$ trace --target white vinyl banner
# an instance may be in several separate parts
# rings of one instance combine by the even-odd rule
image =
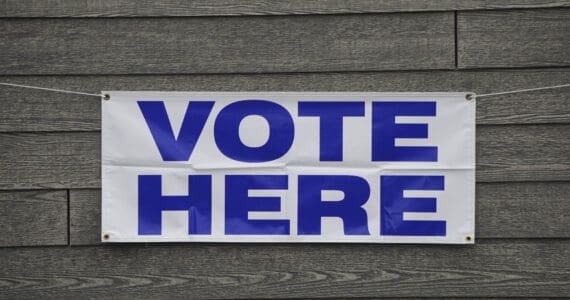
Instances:
[[[475,178],[475,102],[465,93],[294,92],[104,92],[110,95],[109,100],[102,100],[102,240],[106,242],[321,242],[470,244],[474,242]]]

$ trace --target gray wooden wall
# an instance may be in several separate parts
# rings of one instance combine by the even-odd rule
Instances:
[[[431,297],[570,296],[570,90],[562,89],[492,97],[477,102],[477,237],[475,246],[333,244],[169,244],[100,245],[100,100],[96,98],[0,87],[0,298],[35,298],[114,297],[161,298],[179,296],[199,298],[268,297],[272,298],[327,297]],[[570,1],[402,0],[249,1],[165,0],[158,1],[112,0],[0,0],[0,81],[98,93],[102,90],[315,91],[472,91],[481,93],[570,83]]]

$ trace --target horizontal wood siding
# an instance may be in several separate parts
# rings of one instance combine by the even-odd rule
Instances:
[[[570,193],[570,182],[512,182],[478,183],[476,191],[476,235],[480,238],[570,238],[570,233],[564,224],[570,224],[570,201],[568,201]],[[546,221],[544,216],[548,216]]]
[[[76,298],[94,294],[98,297],[152,299],[158,295],[164,298],[180,297],[199,298],[240,298],[261,297],[265,298],[366,297],[395,296],[417,297],[489,296],[557,296],[570,294],[569,266],[570,246],[569,240],[484,240],[475,246],[440,246],[331,244],[195,244],[135,245],[115,246],[0,249],[0,257],[6,258],[0,273],[7,298],[42,298],[47,297]]]
[[[336,244],[100,244],[100,211],[100,98],[0,86],[0,243],[0,299],[123,298],[148,299],[169,298],[263,298],[490,297],[567,297],[570,287],[570,88],[487,97],[477,100],[476,244],[469,246]],[[481,94],[570,83],[570,1],[540,0],[457,0],[302,1],[110,0],[0,0],[0,81],[96,93],[105,90],[224,91],[373,91],[388,92],[469,91]]]
[[[20,133],[0,134],[0,140],[3,150],[0,154],[0,189],[33,189],[56,188],[54,189],[81,187],[100,187],[100,132],[79,133]]]
[[[459,12],[457,18],[458,52],[458,63],[460,68],[483,68],[565,66],[570,65],[570,9],[545,9],[543,10],[501,11],[489,12]]]
[[[454,69],[454,14],[450,12],[435,13],[366,15],[254,17],[232,18],[228,17],[210,18],[60,19],[0,19],[0,64],[3,74],[129,74],[281,72],[346,71],[413,69]]]
[[[411,1],[375,0],[294,0],[287,1],[221,0],[164,0],[160,1],[146,0],[86,0],[80,1],[70,0],[47,1],[43,0],[1,0],[0,17],[127,17],[194,16],[232,16],[255,15],[332,14],[350,14],[392,12],[473,10],[482,9],[487,10],[500,9],[557,7],[570,6],[570,1],[556,0],[440,0],[415,0]]]
[[[0,247],[13,246],[56,245],[67,245],[68,241],[68,219],[67,212],[68,206],[67,191],[63,190],[38,190],[36,191],[0,191],[0,227],[2,231],[0,235]]]

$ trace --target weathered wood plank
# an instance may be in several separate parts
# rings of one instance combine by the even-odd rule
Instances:
[[[570,129],[570,125],[541,125],[539,126],[482,126],[477,128],[476,144],[477,174],[477,180],[482,182],[521,181],[547,181],[566,180],[570,179]]]
[[[458,51],[458,67],[463,68],[482,68],[564,66],[570,65],[570,34],[570,9],[545,9],[543,10],[489,11],[481,12],[460,12],[457,19]]]
[[[291,15],[324,14],[370,13],[391,12],[433,11],[498,9],[521,8],[537,8],[570,6],[570,1],[554,0],[491,0],[420,0],[410,1],[378,0],[374,1],[348,0],[343,1],[333,0],[258,1],[246,0],[234,1],[224,0],[220,1],[196,0],[191,1],[179,0],[164,0],[158,1],[142,0],[93,0],[85,1],[63,0],[56,1],[34,0],[1,0],[0,5],[0,17],[123,17],[198,16],[231,16],[254,15]]]
[[[259,244],[255,245],[232,244],[216,245],[207,244],[177,245],[117,245],[90,247],[10,248],[0,249],[0,281],[3,287],[0,294],[4,298],[43,298],[47,297],[70,298],[171,298],[175,297],[212,298],[376,297],[383,296],[511,296],[564,296],[570,294],[570,242],[566,240],[484,240],[473,246],[444,247],[438,246],[328,244],[280,245]]]
[[[67,192],[63,190],[50,191],[44,190],[36,191],[6,191],[0,192],[0,227],[3,231],[0,235],[0,247],[13,246],[50,245],[67,245],[68,241]]]
[[[561,69],[474,71],[459,71],[381,72],[266,74],[135,76],[17,76],[0,77],[0,82],[11,82],[97,93],[102,90],[167,90],[174,91],[193,90],[226,91],[398,91],[469,91],[484,93],[560,84],[568,81],[570,74],[570,67]],[[21,131],[87,131],[100,129],[100,104],[97,98],[9,87],[0,87],[0,132]],[[499,96],[483,99],[477,103],[477,124],[515,124],[570,123],[570,88]]]
[[[478,183],[476,191],[476,235],[480,238],[569,238],[568,224],[570,223],[570,182],[507,182],[505,183]]]
[[[70,204],[69,208],[70,214],[70,226],[69,230],[70,234],[70,245],[81,245],[100,244],[101,238],[101,189],[75,189],[70,191]]]
[[[313,16],[302,17],[288,16],[265,18],[254,17],[232,18],[153,18],[83,19],[0,19],[0,74],[153,74],[263,72],[357,71],[372,70],[429,69],[454,68],[454,14],[450,12],[409,14]]]
[[[510,182],[508,183],[478,183],[476,193],[477,197],[476,204],[476,230],[477,238],[570,238],[568,227],[570,223],[570,182]],[[99,244],[101,239],[101,192],[97,189],[70,190],[70,241],[72,245],[90,245]]]
[[[0,143],[3,147],[0,157],[0,189],[82,188],[100,188],[100,132],[86,132],[64,133],[56,133],[0,133]],[[570,156],[568,152],[570,145],[570,125],[518,125],[516,126],[478,126],[477,131],[477,181],[482,182],[527,181],[570,181]]]
[[[100,186],[100,132],[87,132],[85,133],[34,133],[0,134],[0,144],[3,148],[0,152],[0,189],[33,189],[79,187],[89,187]]]

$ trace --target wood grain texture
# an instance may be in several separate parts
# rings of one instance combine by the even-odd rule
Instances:
[[[570,242],[566,240],[484,240],[473,246],[402,245],[314,244],[295,245],[291,244],[243,244],[129,245],[113,245],[90,247],[11,248],[0,249],[0,295],[4,298],[43,298],[47,297],[68,298],[162,298],[282,298],[412,296],[496,296],[564,296],[570,294]]]
[[[0,155],[0,189],[24,189],[31,188],[36,189],[53,188],[51,189],[100,186],[100,132],[87,132],[85,133],[34,133],[0,134],[0,144],[2,148]]]
[[[71,245],[87,245],[100,244],[101,238],[101,189],[75,189],[70,191],[70,204],[69,208],[70,214],[70,222],[69,227],[70,235],[69,237]]]
[[[541,126],[482,126],[477,128],[476,140],[477,180],[483,182],[520,181],[545,181],[570,180],[570,140],[570,125],[543,125]]]
[[[565,297],[570,294],[570,241],[567,230],[570,219],[570,95],[566,89],[498,96],[477,102],[477,244],[473,246],[336,244],[167,244],[100,245],[100,99],[0,87],[0,203],[0,299],[125,298],[246,298],[507,297]],[[486,93],[568,83],[570,68],[570,1],[557,0],[377,0],[297,0],[289,1],[217,0],[140,0],[0,0],[0,80],[95,93],[101,90],[322,91],[470,91]],[[455,14],[457,18],[457,46],[455,42]],[[67,207],[67,188],[72,202]]]
[[[0,17],[121,17],[196,16],[231,16],[254,15],[286,15],[331,14],[397,12],[466,10],[483,9],[532,8],[570,6],[570,2],[559,0],[490,0],[397,0],[307,0],[277,1],[241,0],[237,1],[223,0],[212,1],[204,0],[162,0],[158,1],[144,0],[89,0],[85,1],[63,0],[56,1],[34,0],[1,0],[0,5]]]
[[[265,18],[256,17],[176,18],[59,19],[0,19],[0,74],[140,74],[268,72],[356,71],[410,69],[437,69],[454,68],[454,14],[450,11],[432,13],[367,15],[309,16],[304,17],[288,16]]]
[[[63,190],[40,190],[36,191],[0,191],[0,227],[2,231],[0,235],[0,247],[15,246],[52,245],[67,245],[68,241],[67,192]]]
[[[478,183],[476,193],[476,232],[477,238],[569,238],[568,224],[570,224],[570,182],[510,182],[508,183]],[[75,245],[91,245],[100,244],[101,236],[101,192],[97,189],[70,190],[70,244]]]
[[[546,9],[542,10],[491,11],[479,12],[459,12],[457,19],[458,53],[458,67],[463,68],[483,68],[564,66],[570,65],[570,9]]]
[[[0,155],[0,189],[82,188],[100,188],[100,132],[86,132],[64,133],[56,133],[0,133],[0,144],[4,148]],[[525,181],[570,181],[570,156],[568,152],[570,145],[570,125],[517,125],[515,126],[478,126],[477,131],[477,181],[482,182]]]
[[[569,238],[568,224],[570,223],[570,182],[501,182],[499,183],[478,183],[476,191],[476,235],[480,238]]]
[[[479,93],[486,93],[516,89],[545,86],[567,82],[570,77],[570,67],[560,69],[472,71],[369,72],[339,73],[252,74],[206,75],[86,76],[12,76],[0,77],[0,82],[11,82],[32,85],[98,93],[102,90],[152,90],[175,91],[374,91],[392,92],[427,91],[433,92],[444,91],[471,91]],[[100,101],[96,98],[9,87],[0,87],[0,132],[23,131],[87,131],[100,129]],[[570,88],[499,96],[483,99],[477,103],[477,124],[519,124],[570,123]]]

